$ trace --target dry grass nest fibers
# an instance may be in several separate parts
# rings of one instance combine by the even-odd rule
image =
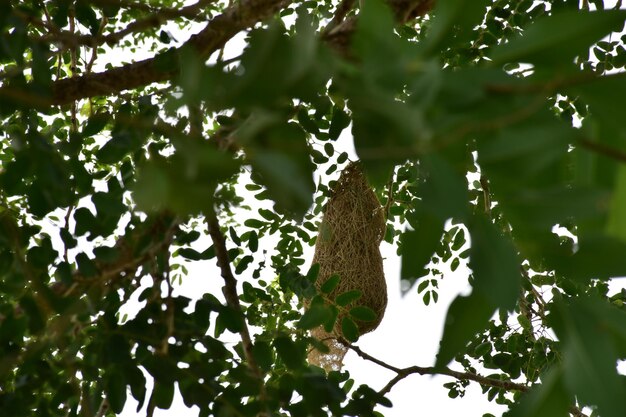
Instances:
[[[337,274],[341,277],[339,283],[328,297],[332,300],[338,295],[351,290],[359,290],[363,295],[347,307],[367,306],[378,315],[375,321],[363,321],[355,320],[360,334],[370,332],[378,326],[383,316],[387,303],[387,291],[379,245],[384,236],[386,226],[382,208],[376,196],[369,185],[359,163],[351,163],[343,171],[333,190],[325,209],[316,244],[313,262],[321,265],[316,283],[318,290],[330,276]],[[344,316],[340,315],[332,332],[328,333],[321,327],[312,330],[312,335],[326,344],[330,350],[327,354],[314,349],[309,355],[309,362],[329,370],[340,368],[347,349],[342,341],[341,322]]]

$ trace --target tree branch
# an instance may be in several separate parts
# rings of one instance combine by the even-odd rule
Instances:
[[[55,105],[64,105],[73,101],[96,96],[116,94],[124,90],[141,87],[157,82],[165,82],[175,77],[179,71],[179,58],[181,49],[186,48],[194,49],[201,59],[207,59],[214,52],[220,49],[235,35],[259,22],[269,18],[277,12],[291,4],[294,0],[240,0],[228,8],[220,15],[212,19],[202,31],[192,37],[179,48],[173,48],[148,59],[114,68],[100,73],[88,74],[74,78],[67,78],[53,82],[50,86],[48,96],[40,93],[29,84],[25,89],[8,85],[0,87],[0,97],[26,106],[43,109]],[[433,5],[434,0],[390,0],[389,3],[400,24],[406,23],[410,19],[428,12]],[[347,55],[351,36],[356,26],[356,17],[351,17],[323,35],[322,39],[340,52]],[[163,62],[171,63],[164,68]]]
[[[589,150],[602,155],[621,162],[626,162],[626,153],[618,149],[613,148],[605,145],[604,144],[586,139],[583,139],[578,142],[582,145],[581,146]]]
[[[344,21],[345,18],[350,11],[354,6],[356,0],[342,0],[339,4],[336,9],[332,19],[322,31],[322,36],[324,36]]]
[[[241,337],[242,341],[244,355],[250,369],[254,375],[259,380],[260,388],[260,398],[264,404],[266,397],[262,371],[256,362],[252,350],[253,345],[250,334],[239,300],[239,296],[237,290],[237,282],[231,269],[224,235],[222,234],[215,210],[211,207],[206,214],[209,235],[211,236],[215,250],[217,260],[217,264],[220,269],[222,278],[224,279],[225,284],[222,290],[228,306],[242,317],[242,327],[239,333]]]
[[[145,17],[132,22],[123,29],[116,32],[105,35],[99,35],[73,34],[75,33],[59,30],[51,30],[51,33],[43,36],[36,40],[49,43],[61,43],[67,48],[74,48],[80,46],[86,46],[94,48],[105,43],[112,45],[117,43],[126,36],[143,31],[147,29],[161,27],[166,21],[182,18],[193,19],[197,17],[203,7],[207,5],[215,2],[215,0],[198,0],[196,3],[179,9],[167,8],[160,9]]]
[[[486,377],[475,373],[455,371],[447,368],[438,369],[434,367],[428,367],[412,366],[405,368],[398,368],[372,356],[364,352],[357,346],[350,344],[346,345],[359,356],[378,365],[394,372],[397,374],[379,391],[379,394],[384,395],[390,392],[393,387],[403,379],[412,374],[429,375],[443,375],[452,377],[458,380],[467,380],[476,382],[485,387],[493,387],[509,391],[526,392],[530,388],[526,385],[506,380],[502,380]],[[571,406],[569,412],[577,417],[587,417],[579,408]]]
[[[258,22],[268,18],[281,9],[291,4],[292,0],[240,0],[210,21],[202,31],[192,37],[179,48],[173,48],[152,58],[121,66],[99,73],[89,74],[74,78],[67,78],[53,82],[50,86],[50,94],[46,96],[11,86],[0,87],[0,98],[6,98],[21,104],[37,108],[43,108],[55,105],[64,105],[80,99],[102,95],[112,95],[124,90],[141,87],[157,82],[165,82],[175,77],[179,71],[178,63],[180,52],[183,48],[190,48],[196,51],[201,59],[207,59],[214,52],[223,47],[228,40],[241,31],[252,26]],[[163,65],[173,61],[174,65]]]

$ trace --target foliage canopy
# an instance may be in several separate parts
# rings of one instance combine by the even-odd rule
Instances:
[[[188,406],[199,406],[201,416],[367,416],[384,414],[388,393],[399,380],[412,373],[449,375],[453,381],[445,385],[451,397],[460,396],[468,383],[479,383],[490,400],[510,406],[509,416],[623,415],[626,384],[615,365],[626,358],[626,291],[609,290],[612,280],[626,275],[626,85],[626,49],[619,35],[626,19],[626,10],[605,10],[601,1],[547,0],[366,0],[362,1],[200,0],[193,4],[177,0],[7,0],[0,3],[0,411],[5,416],[99,416],[121,412],[129,394],[149,410],[170,407],[176,388]],[[399,369],[350,345],[358,354],[398,374],[380,392],[351,379],[348,371],[327,373],[306,363],[307,350],[319,343],[307,331],[321,324],[332,329],[337,316],[359,293],[328,298],[340,278],[333,278],[316,290],[317,267],[305,265],[304,245],[312,245],[334,173],[346,165],[349,155],[334,147],[343,130],[350,129],[359,158],[386,209],[386,241],[398,245],[406,289],[421,292],[425,303],[436,302],[439,272],[469,265],[472,293],[458,296],[450,306],[435,366]],[[202,294],[196,301],[175,294],[181,279],[219,279],[187,276],[184,261],[218,261],[224,283],[223,294]],[[372,320],[371,310],[356,307],[343,316],[352,341],[359,338],[352,318]],[[133,318],[120,317],[119,310],[137,294],[142,307]],[[241,33],[246,47],[236,57],[224,52]],[[316,305],[304,315],[300,307],[313,299]],[[148,58],[124,64],[134,52]],[[228,333],[237,337],[234,348],[223,340]],[[146,374],[155,380],[153,390],[147,391]]]

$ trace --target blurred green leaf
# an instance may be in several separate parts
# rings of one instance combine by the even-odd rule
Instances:
[[[176,142],[176,153],[168,158],[154,156],[139,167],[137,180],[133,186],[133,195],[138,205],[146,211],[152,211],[167,208],[181,214],[198,213],[205,209],[212,203],[215,189],[218,183],[230,177],[237,172],[240,162],[235,160],[232,156],[218,150],[211,143],[194,141]]]
[[[560,368],[555,366],[542,375],[541,384],[536,384],[527,392],[523,394],[520,399],[509,411],[504,414],[505,417],[566,417],[570,415],[569,410],[572,398],[566,391],[563,376],[563,372]]]
[[[332,313],[326,305],[322,304],[312,304],[305,312],[297,323],[297,327],[306,330],[308,330],[324,324],[328,320]]]
[[[315,186],[313,182],[313,165],[310,159],[308,146],[305,134],[298,125],[271,120],[267,123],[256,118],[241,133],[245,140],[250,141],[247,155],[251,162],[257,179],[261,184],[265,185],[270,196],[276,203],[276,209],[300,219],[313,203],[312,197]],[[254,126],[255,122],[260,125]]]
[[[378,317],[375,311],[368,307],[364,306],[358,306],[351,308],[349,312],[352,317],[358,320],[369,322],[370,321],[375,321]]]
[[[296,369],[301,368],[304,364],[304,356],[305,352],[298,347],[288,336],[280,336],[275,338],[273,344],[278,354],[281,359],[289,369]]]
[[[469,212],[468,207],[468,203],[469,199],[467,191],[467,182],[460,173],[454,170],[451,164],[437,154],[432,153],[422,159],[422,167],[426,180],[420,189],[423,210],[430,212],[433,217],[438,217],[442,222],[451,218],[461,221],[465,219]]]
[[[336,274],[329,276],[329,278],[320,286],[320,291],[325,294],[329,294],[336,288],[340,281],[340,276]]]
[[[516,250],[510,239],[502,234],[491,221],[482,216],[475,216],[469,224],[471,238],[470,259],[469,265],[474,274],[473,289],[487,300],[491,306],[512,311],[519,297],[521,288],[521,264],[517,256]]]
[[[350,342],[356,342],[359,337],[359,333],[358,328],[355,322],[351,318],[347,317],[342,317],[341,327],[343,336]]]
[[[338,295],[335,299],[336,304],[340,306],[346,306],[352,302],[357,300],[362,297],[362,292],[359,290],[349,290]]]
[[[104,113],[98,113],[91,116],[87,121],[82,131],[82,135],[86,137],[96,135],[94,134],[100,133],[111,119],[110,114]]]
[[[257,363],[265,373],[266,372],[270,371],[274,363],[273,352],[270,344],[264,341],[259,340],[254,343],[252,348],[252,352]]]
[[[584,235],[579,238],[578,250],[574,251],[570,251],[566,254],[560,252],[550,260],[554,260],[553,266],[568,278],[582,282],[588,282],[592,279],[601,279],[605,280],[614,277],[626,276],[626,260],[622,255],[626,249],[626,244],[623,240],[608,236],[600,235]]]
[[[492,52],[491,59],[497,64],[503,64],[507,62],[522,62],[545,65],[572,65],[574,56],[586,53],[591,44],[599,40],[613,31],[619,32],[623,27],[626,19],[626,11],[620,10],[612,10],[589,12],[579,10],[558,11],[551,15],[536,20],[521,34],[507,42],[495,47]]]
[[[329,139],[334,140],[338,139],[342,131],[347,127],[348,127],[351,121],[350,116],[342,109],[337,106],[334,106],[330,125],[329,130]]]
[[[171,407],[174,396],[175,386],[173,382],[155,381],[153,390],[151,398],[152,403],[157,407],[163,409],[168,409]]]
[[[112,411],[115,413],[121,413],[126,402],[127,392],[127,383],[124,374],[113,368],[106,374],[106,386],[107,398]]]
[[[404,232],[401,237],[402,256],[401,263],[401,271],[400,276],[402,280],[412,284],[407,288],[402,288],[404,293],[408,292],[411,286],[420,278],[428,274],[429,271],[425,268],[432,256],[440,245],[442,235],[444,228],[444,222],[429,213],[422,210],[417,213],[413,220],[408,220],[417,228],[414,230],[409,230]]]
[[[463,352],[468,342],[478,333],[485,329],[489,320],[496,310],[486,298],[479,291],[474,291],[468,296],[459,295],[453,300],[447,312],[443,333],[438,354],[436,360],[435,367],[440,368],[444,367],[458,354]]]
[[[454,44],[459,44],[463,42],[469,43],[471,39],[470,36],[475,27],[481,24],[487,8],[492,2],[484,0],[477,1],[473,0],[451,0],[447,1],[436,2],[432,12],[434,17],[431,28],[429,28],[428,35],[424,41],[424,46],[429,53],[433,53],[437,49],[444,49]]]
[[[611,330],[616,329],[623,340],[626,336],[626,314],[595,298],[586,297],[567,302],[563,300],[556,303],[553,311],[554,329],[563,346],[563,368],[565,384],[571,395],[575,395],[583,404],[597,405],[601,414],[608,417],[617,417],[623,414],[623,408],[614,398],[626,398],[626,387],[618,374],[616,367],[618,356],[615,342]],[[606,317],[616,317],[618,314],[622,319],[609,321]],[[613,327],[617,322],[619,327]]]

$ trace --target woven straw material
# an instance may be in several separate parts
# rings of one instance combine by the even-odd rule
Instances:
[[[316,284],[319,289],[330,276],[336,274],[340,275],[340,282],[328,297],[332,300],[338,295],[347,291],[360,290],[363,295],[347,308],[359,305],[368,307],[377,313],[377,320],[368,322],[355,320],[361,335],[374,330],[379,324],[384,314],[387,303],[387,291],[379,245],[384,236],[386,226],[382,208],[376,196],[369,185],[358,163],[351,163],[343,171],[333,190],[325,209],[316,244],[313,263],[319,263],[320,269]],[[343,316],[340,315],[332,332],[328,333],[321,327],[312,330],[312,335],[327,345],[331,352],[323,353],[314,349],[309,354],[309,362],[329,370],[340,369],[347,347],[342,343],[341,322]]]

